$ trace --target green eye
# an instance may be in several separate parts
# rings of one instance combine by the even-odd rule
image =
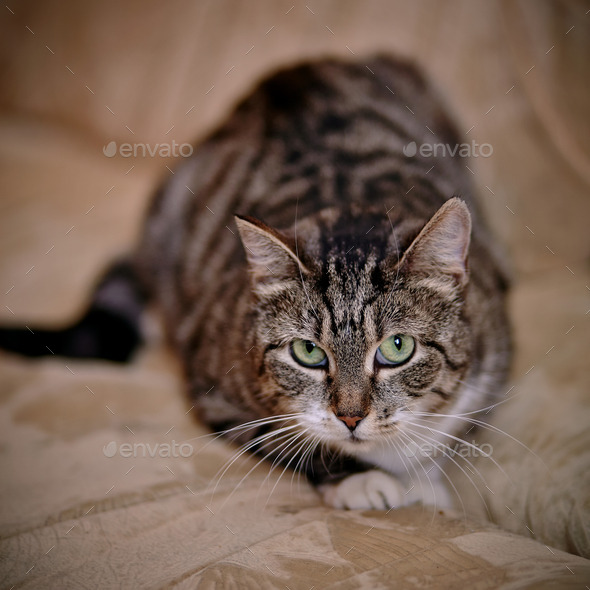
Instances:
[[[291,344],[291,353],[294,359],[300,364],[306,367],[318,368],[327,366],[327,356],[323,349],[318,346],[313,342],[308,340],[296,339]]]
[[[396,366],[402,364],[410,359],[415,349],[415,342],[412,336],[400,334],[396,334],[383,342],[379,347],[376,354],[376,360],[380,365],[389,366]]]

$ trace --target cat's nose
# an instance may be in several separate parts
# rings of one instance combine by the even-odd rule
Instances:
[[[351,432],[354,431],[358,424],[363,418],[363,416],[353,416],[337,415],[337,418],[343,422],[344,422]]]

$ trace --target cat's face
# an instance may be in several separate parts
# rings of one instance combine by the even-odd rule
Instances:
[[[439,411],[453,401],[457,387],[467,368],[471,345],[469,327],[462,314],[462,295],[467,281],[465,262],[469,243],[470,219],[466,208],[459,200],[452,200],[438,212],[400,257],[397,252],[388,251],[390,240],[368,242],[361,248],[349,248],[346,238],[332,239],[324,235],[321,246],[313,231],[298,237],[296,248],[290,239],[253,220],[239,220],[240,232],[248,253],[256,299],[258,353],[256,359],[261,403],[273,414],[298,414],[297,420],[308,437],[353,453],[361,447],[367,448],[396,434],[413,411]]]

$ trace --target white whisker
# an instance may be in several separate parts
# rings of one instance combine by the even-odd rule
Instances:
[[[470,476],[452,456],[441,449],[441,452],[460,469],[470,482],[475,489],[483,503],[490,519],[492,518],[490,509],[482,494],[481,493],[479,488]],[[412,434],[422,441],[428,444],[434,443],[436,445],[438,441],[432,437],[424,436],[412,431]],[[476,469],[477,474],[481,478],[485,486],[485,480]],[[450,446],[443,444],[443,446],[451,451],[453,451]],[[463,457],[472,467],[474,467],[467,459]]]
[[[449,483],[458,499],[461,505],[461,506],[465,520],[467,521],[467,513],[462,499],[456,487],[450,478],[442,467],[431,457],[427,455],[427,458],[432,462],[433,466],[437,468],[442,474]],[[412,442],[414,442],[406,433],[399,431],[399,433],[407,437]]]
[[[294,425],[286,426],[276,430],[271,431],[249,441],[240,447],[232,457],[232,458],[225,463],[216,474],[212,480],[217,482],[211,495],[214,495],[223,477],[235,462],[251,449],[262,442],[267,441],[267,445],[272,438],[279,437],[271,442],[276,442],[290,436],[292,430],[298,428],[297,424]],[[266,444],[261,447],[261,448],[265,448]]]
[[[545,468],[548,472],[548,476],[552,478],[551,471],[542,458],[539,456],[523,442],[501,429],[484,421],[471,418],[466,418],[460,414],[455,415],[449,414],[439,414],[427,412],[415,412],[412,414],[416,417],[431,418],[435,418],[439,416],[445,417],[456,418],[499,434],[504,435],[522,447],[536,458]]]
[[[299,477],[303,471],[305,474],[305,462],[311,459],[311,457],[321,440],[320,436],[316,435],[312,435],[314,436],[308,440],[308,445],[304,452],[301,454],[300,458],[295,466],[294,465],[291,481],[291,487],[292,487],[294,476],[297,474]]]
[[[410,478],[412,485],[415,485],[405,460],[403,457],[403,451],[399,448],[397,443],[404,446],[404,448],[409,449],[409,448],[405,441],[400,438],[397,440],[390,438],[386,439],[396,451]],[[436,514],[437,504],[436,493],[431,480],[422,463],[418,461],[418,464],[422,469],[431,489],[434,502],[432,514],[431,525],[433,524]],[[421,492],[421,497],[425,498],[423,482],[414,464],[410,457],[406,457],[418,481]]]
[[[271,444],[278,442],[282,440],[281,444],[276,446],[258,460],[239,481],[229,495],[224,501],[222,505],[223,507],[230,500],[233,495],[252,472],[256,469],[271,456],[285,446],[288,449],[301,434],[297,432],[289,432],[275,439],[266,441],[265,445],[262,446],[261,449]],[[274,469],[274,460],[269,472],[263,481],[261,485],[262,486]]]
[[[492,456],[491,453],[485,453],[479,448],[473,444],[467,441],[449,433],[432,427],[419,424],[414,421],[411,421],[411,425],[428,430],[432,433],[436,433],[452,439],[473,449],[478,453],[491,460],[495,466],[499,469],[512,485],[515,485],[512,479]],[[420,419],[420,418],[417,414],[415,418]]]
[[[270,500],[273,493],[280,481],[286,471],[297,456],[300,450],[305,447],[308,443],[308,441],[305,436],[309,430],[306,430],[302,432],[297,436],[303,436],[303,440],[300,441],[292,456],[289,460],[284,466],[282,471],[270,492],[265,505],[266,506]]]
[[[195,437],[190,438],[183,441],[188,443],[206,438],[210,438],[212,439],[195,453],[195,456],[202,452],[212,443],[222,437],[226,437],[230,441],[236,440],[235,438],[227,435],[236,433],[238,434],[247,430],[289,420],[299,416],[303,416],[303,413],[296,413],[284,414],[270,417],[262,418],[247,422],[222,431],[209,433]]]

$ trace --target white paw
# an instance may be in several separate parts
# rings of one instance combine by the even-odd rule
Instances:
[[[373,470],[365,472],[354,474],[335,484],[326,484],[318,487],[326,504],[337,509],[372,509],[385,510],[405,504],[403,488],[397,479],[393,476],[377,470]]]

